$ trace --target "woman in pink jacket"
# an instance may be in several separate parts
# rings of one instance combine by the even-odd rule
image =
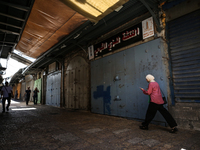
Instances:
[[[158,84],[154,79],[155,79],[153,75],[148,74],[146,77],[147,82],[149,83],[147,91],[142,88],[141,89],[145,95],[150,95],[150,100],[148,108],[146,113],[146,117],[145,120],[140,127],[140,129],[147,130],[148,130],[148,126],[151,121],[152,121],[156,114],[157,110],[160,112],[167,122],[171,128],[170,133],[174,133],[178,131],[177,127],[176,129],[177,124],[173,117],[172,116],[168,111],[168,110],[163,107],[164,102],[162,98],[162,96],[159,85]]]

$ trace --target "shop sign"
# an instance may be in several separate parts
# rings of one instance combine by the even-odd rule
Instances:
[[[134,43],[139,41],[142,40],[142,23],[140,23],[136,25],[115,35],[108,39],[107,39],[104,41],[95,45],[94,46],[94,57],[97,57],[105,54],[116,50],[118,49]],[[89,58],[92,58],[91,54],[89,51]],[[92,48],[91,47],[87,49],[90,51],[91,51]]]
[[[153,17],[151,17],[143,21],[142,22],[143,37],[143,39],[145,39],[149,37],[154,36],[154,28],[153,21]]]
[[[94,46],[92,45],[88,47],[89,60],[93,59],[94,57]]]

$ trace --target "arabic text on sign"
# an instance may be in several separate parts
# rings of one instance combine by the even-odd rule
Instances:
[[[112,47],[113,49],[117,44],[121,43],[121,38],[119,37],[117,37],[115,41],[113,38],[113,40],[107,43],[108,42],[101,43],[101,47],[97,48],[94,52],[95,56],[98,56],[98,53],[102,53],[102,51],[108,48],[109,51],[112,51]],[[130,31],[125,31],[127,32],[122,33],[122,41],[125,41],[137,36],[140,35],[139,27],[136,28],[138,29],[134,29]]]
[[[125,33],[122,33],[123,36],[122,40],[125,41],[134,37],[135,37],[140,34],[139,32],[139,28],[135,29],[134,29],[130,31],[126,31]]]

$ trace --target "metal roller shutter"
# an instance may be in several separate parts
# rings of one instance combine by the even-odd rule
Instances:
[[[173,81],[175,101],[182,102],[200,102],[200,10],[196,10],[198,11],[193,12],[170,22],[169,23],[169,43],[171,61],[172,69]]]

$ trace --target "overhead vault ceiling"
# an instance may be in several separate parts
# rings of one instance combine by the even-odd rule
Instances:
[[[36,58],[46,51],[61,40],[64,37],[68,35],[79,26],[89,19],[87,19],[58,0],[35,0],[33,7],[25,28],[21,38],[17,46],[16,45],[16,50],[18,50],[22,52],[26,55],[30,57]]]

